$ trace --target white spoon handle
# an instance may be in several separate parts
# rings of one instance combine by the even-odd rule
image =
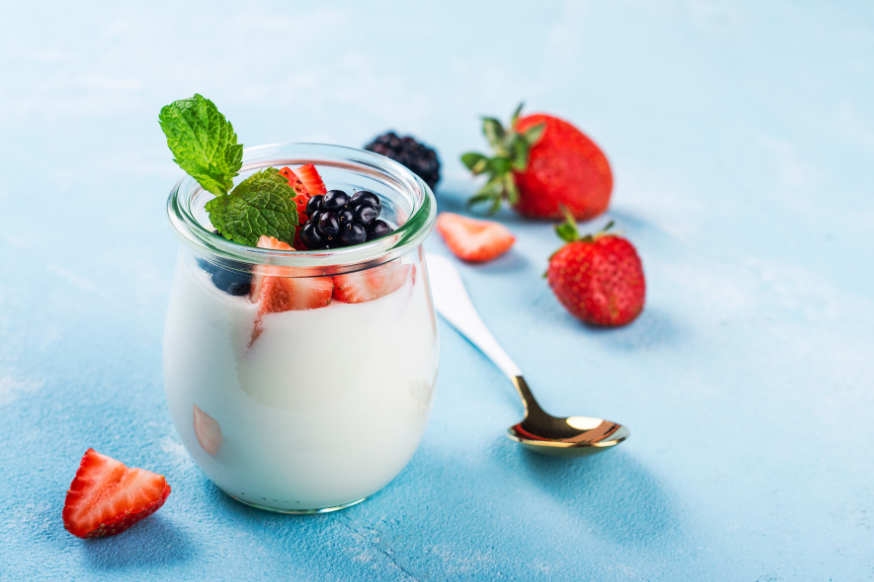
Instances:
[[[459,273],[451,260],[439,255],[427,254],[426,261],[436,307],[442,317],[463,335],[485,355],[505,374],[511,379],[522,375],[521,371],[494,338],[481,319],[472,303]]]

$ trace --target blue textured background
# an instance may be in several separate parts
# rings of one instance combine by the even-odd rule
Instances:
[[[874,580],[874,260],[874,8],[867,2],[642,1],[497,3],[442,2],[440,9],[410,2],[320,3],[30,3],[5,0],[0,13],[0,580],[639,580]],[[377,497],[341,513],[314,517],[279,516],[247,508],[225,497],[190,463],[171,424],[162,393],[160,343],[177,246],[163,214],[166,195],[182,173],[172,162],[156,120],[160,106],[198,91],[215,100],[246,144],[313,140],[358,146],[389,127],[416,134],[439,149],[446,171],[437,195],[443,209],[456,209],[475,188],[456,159],[466,149],[483,148],[477,115],[508,116],[518,101],[571,119],[603,146],[613,165],[617,183],[609,215],[640,249],[648,279],[647,309],[636,323],[621,330],[589,330],[564,313],[540,276],[557,243],[548,224],[527,223],[507,212],[500,217],[519,237],[512,253],[486,266],[461,268],[484,319],[522,367],[544,405],[555,413],[599,415],[630,425],[633,438],[613,452],[583,461],[532,456],[502,436],[521,414],[510,384],[451,329],[443,325],[442,372],[434,416],[421,448],[405,471]],[[160,513],[116,538],[82,542],[61,529],[62,500],[83,452],[89,445],[122,461],[166,474],[174,492]],[[446,252],[440,239],[431,237],[428,250]]]

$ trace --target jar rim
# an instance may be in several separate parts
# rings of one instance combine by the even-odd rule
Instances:
[[[401,164],[385,156],[364,150],[343,146],[314,143],[282,143],[256,146],[244,149],[241,173],[253,171],[270,166],[302,165],[308,163],[353,169],[379,179],[410,199],[413,207],[409,217],[392,233],[382,238],[353,246],[327,250],[283,251],[246,246],[227,239],[210,231],[195,216],[191,206],[196,196],[205,191],[193,177],[185,175],[171,190],[167,203],[167,211],[173,232],[184,245],[201,254],[211,254],[220,259],[254,265],[272,265],[292,267],[302,276],[349,272],[378,265],[403,255],[423,242],[433,227],[436,216],[436,204],[433,193],[427,184],[413,172]]]

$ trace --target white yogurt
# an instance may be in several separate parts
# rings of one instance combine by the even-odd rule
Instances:
[[[176,277],[165,329],[163,362],[166,397],[177,432],[196,463],[223,491],[245,502],[280,510],[297,511],[329,508],[348,504],[377,492],[402,470],[417,448],[429,419],[438,364],[438,332],[429,290],[420,263],[400,289],[379,299],[359,304],[331,303],[327,308],[267,314],[262,319],[263,333],[249,346],[258,307],[244,297],[233,297],[219,291],[183,250],[176,268]]]

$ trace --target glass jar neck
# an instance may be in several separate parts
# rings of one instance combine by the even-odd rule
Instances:
[[[302,143],[258,146],[244,150],[243,166],[236,182],[265,167],[297,167],[310,163],[316,166],[330,190],[335,185],[373,191],[381,197],[398,225],[396,230],[383,238],[346,248],[310,251],[280,251],[250,247],[236,243],[214,233],[203,206],[214,196],[201,188],[194,178],[187,176],[175,185],[169,196],[167,210],[172,229],[181,242],[199,255],[235,263],[293,267],[300,276],[313,276],[356,271],[383,263],[403,255],[422,243],[432,229],[436,215],[436,205],[430,188],[410,170],[389,158],[367,151],[331,145]]]

